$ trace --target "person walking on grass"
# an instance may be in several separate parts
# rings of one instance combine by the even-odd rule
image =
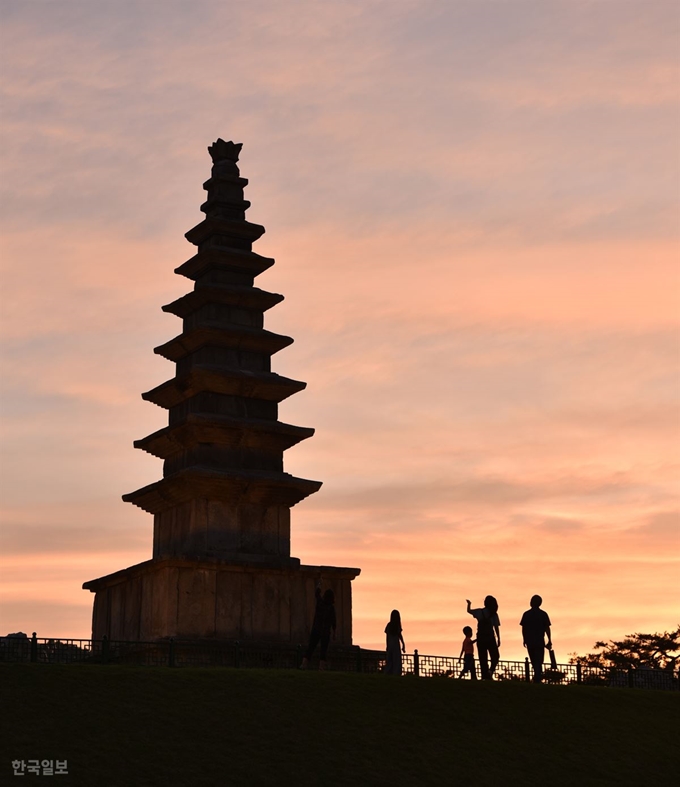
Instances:
[[[472,609],[470,600],[466,600],[467,604],[467,612],[477,620],[477,648],[482,680],[491,680],[499,661],[499,648],[501,644],[500,631],[500,621],[498,615],[498,604],[496,599],[490,595],[485,597],[483,608]]]
[[[549,650],[552,650],[551,631],[551,622],[547,613],[541,609],[542,599],[540,595],[533,595],[530,601],[530,609],[523,614],[520,624],[522,631],[524,646],[527,650],[533,669],[533,681],[537,683],[543,682],[543,665],[546,643]],[[545,639],[547,634],[547,644]]]
[[[386,640],[386,661],[384,669],[384,674],[402,676],[402,652],[405,652],[405,645],[402,632],[402,628],[400,614],[398,610],[393,610],[389,621],[385,628]]]
[[[471,627],[466,626],[462,629],[465,636],[462,645],[458,661],[463,657],[463,668],[458,677],[462,678],[466,673],[470,673],[471,680],[477,679],[474,655],[474,644],[477,640],[472,640],[472,636],[473,632]]]
[[[321,643],[319,670],[327,670],[327,653],[332,631],[333,639],[335,639],[336,629],[336,616],[334,604],[334,592],[329,588],[321,595],[321,583],[320,580],[315,589],[316,608],[308,647],[301,665],[301,669],[308,669],[309,663],[318,644]]]

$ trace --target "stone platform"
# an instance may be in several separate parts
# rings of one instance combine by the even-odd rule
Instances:
[[[172,637],[295,645],[307,641],[314,616],[316,583],[321,578],[324,589],[334,590],[337,621],[336,644],[344,646],[352,646],[352,609],[351,582],[361,571],[355,568],[301,565],[293,558],[289,558],[286,566],[274,561],[231,562],[220,560],[169,558],[147,561],[83,584],[83,588],[96,593],[93,614],[92,638],[100,639],[105,635],[111,640],[150,641]]]

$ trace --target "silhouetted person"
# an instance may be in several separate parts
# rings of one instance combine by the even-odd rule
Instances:
[[[384,670],[385,674],[402,676],[402,652],[405,652],[405,645],[402,632],[402,628],[400,614],[398,610],[393,610],[391,614],[390,620],[385,628],[387,657]]]
[[[543,665],[546,643],[544,638],[547,634],[547,647],[552,650],[551,633],[551,622],[547,613],[541,609],[542,599],[539,595],[533,595],[530,601],[530,609],[523,614],[520,624],[522,628],[523,642],[527,650],[533,668],[534,682],[541,682],[543,677]]]
[[[327,652],[332,630],[335,639],[336,625],[336,616],[334,604],[334,594],[332,590],[328,589],[321,595],[321,583],[317,583],[315,593],[316,603],[315,614],[307,650],[300,668],[307,669],[311,658],[320,641],[321,645],[319,669],[324,671],[327,667]]]
[[[491,680],[499,660],[499,648],[501,643],[499,630],[500,622],[498,615],[498,604],[494,596],[485,596],[483,608],[471,609],[471,601],[467,600],[467,612],[477,620],[477,647],[482,680]]]
[[[472,636],[473,632],[471,627],[466,626],[462,629],[465,636],[462,645],[459,660],[464,657],[463,669],[458,677],[462,678],[465,674],[469,672],[473,681],[477,679],[474,655],[474,644],[477,640],[472,640]]]

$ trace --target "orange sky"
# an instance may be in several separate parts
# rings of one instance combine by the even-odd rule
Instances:
[[[179,331],[179,323],[159,308],[192,287],[172,271],[193,253],[182,235],[197,222],[210,162],[205,148],[219,136],[244,143],[240,171],[249,179],[250,219],[268,228],[255,250],[278,261],[256,284],[287,298],[267,315],[265,327],[295,337],[294,345],[273,358],[276,372],[309,382],[307,390],[281,405],[281,419],[317,429],[316,436],[287,453],[286,470],[325,483],[320,492],[293,510],[293,553],[305,562],[362,567],[354,586],[355,643],[377,647],[392,607],[401,609],[408,648],[458,654],[467,598],[499,597],[505,659],[521,655],[518,621],[532,594],[540,593],[552,618],[559,658],[628,632],[668,630],[678,624],[679,492],[678,239],[678,10],[676,2],[457,2],[404,0],[347,2],[166,2],[162,18],[151,4],[2,1],[2,439],[2,596],[0,632],[88,637],[92,598],[81,582],[151,557],[152,520],[119,497],[161,477],[161,462],[132,448],[132,441],[163,426],[166,414],[139,396],[172,375],[174,368],[151,351]]]

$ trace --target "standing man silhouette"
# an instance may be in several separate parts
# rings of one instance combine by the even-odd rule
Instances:
[[[551,622],[547,613],[541,609],[542,599],[539,595],[533,595],[530,601],[530,609],[523,614],[520,624],[522,628],[523,640],[524,645],[527,649],[534,673],[533,682],[541,683],[543,676],[543,665],[546,643],[548,648],[552,650],[551,631]],[[547,643],[544,641],[547,634]]]

